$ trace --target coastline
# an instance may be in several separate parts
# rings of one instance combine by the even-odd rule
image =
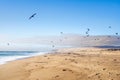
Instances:
[[[100,80],[119,80],[120,78],[120,50],[112,50],[100,48],[68,48],[66,49],[60,49],[56,51],[48,53],[43,55],[39,55],[28,58],[12,61],[2,65],[0,65],[0,80],[95,80],[93,79]]]
[[[32,54],[25,55],[19,56],[13,56],[12,58],[12,56],[4,58],[3,59],[5,60],[0,59],[1,61],[0,60],[0,65],[7,64],[9,62],[20,60],[21,60],[34,57],[37,56],[43,55],[48,53],[52,53],[52,51],[33,51],[35,52],[31,51],[12,51],[13,52],[32,52]],[[9,52],[8,50],[7,52]],[[11,52],[11,51],[10,51],[10,52]]]

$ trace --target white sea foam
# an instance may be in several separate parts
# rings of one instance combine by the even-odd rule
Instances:
[[[50,54],[50,52],[53,53],[50,51],[53,51],[53,49],[56,50],[56,49],[65,48],[69,46],[56,46],[56,48],[53,48],[48,47],[43,49],[44,48],[39,49],[42,50],[38,52],[30,51],[25,51],[27,52],[23,51],[1,51],[0,54],[0,64],[4,64],[10,61],[19,60],[17,59],[22,59],[35,56],[42,55],[43,55],[49,52]]]
[[[16,55],[18,56],[11,56],[13,55],[9,56],[1,56],[0,59],[0,64],[4,64],[10,61],[14,61],[15,60],[27,58],[40,55],[43,55],[49,52],[35,52],[37,53],[33,53],[29,55],[22,56]]]

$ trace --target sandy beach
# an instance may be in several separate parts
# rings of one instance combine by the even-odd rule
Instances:
[[[0,65],[0,80],[120,80],[120,50],[112,49],[108,49],[90,48],[72,48],[70,49],[62,49],[55,52],[44,55],[34,57],[21,60],[17,60],[15,61],[9,62],[6,64]]]

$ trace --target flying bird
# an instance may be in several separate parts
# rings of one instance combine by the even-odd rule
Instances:
[[[56,46],[52,45],[53,48]]]
[[[8,46],[11,44],[7,43]]]
[[[90,31],[89,27],[88,29],[87,27],[87,31]]]
[[[111,26],[107,27],[110,28],[111,28]]]
[[[63,34],[63,32],[59,32],[62,34]]]
[[[35,12],[34,14],[29,17],[29,20],[33,18],[36,14]]]
[[[85,33],[88,34],[88,31]]]
[[[118,35],[118,33],[115,34]]]
[[[89,37],[89,34],[87,34],[87,37]]]

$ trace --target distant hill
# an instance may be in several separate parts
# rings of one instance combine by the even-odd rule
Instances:
[[[103,47],[112,46],[110,47],[115,46],[120,46],[120,36],[113,36],[115,35],[111,36],[105,35],[93,36],[89,36],[89,37],[77,34],[65,34],[61,36],[49,36],[39,37],[24,39],[24,41],[20,41],[20,42],[29,43],[41,44],[45,45],[43,44],[47,45],[45,44],[50,45],[58,45],[69,46],[84,47],[89,47],[94,46],[98,47],[99,46]]]
[[[86,37],[88,36],[74,35],[65,35],[67,36],[62,36],[62,40],[61,38],[62,41],[61,42],[57,42],[57,40],[55,41],[57,46],[57,44],[64,45],[68,45],[82,47],[92,47],[90,46],[101,47],[99,46],[104,47],[116,47],[116,48],[120,46],[120,36],[110,36],[106,35],[102,36],[92,36]]]
[[[54,49],[58,47],[58,48],[63,46],[64,47],[91,47],[106,48],[120,48],[120,36],[110,36],[106,35],[92,36],[94,35],[90,36],[85,36],[77,34],[62,34],[64,35],[56,36],[44,36],[40,37],[42,36],[28,38],[16,39],[10,41],[10,45],[9,46],[4,43],[6,42],[1,42],[0,48],[1,52],[3,50],[28,50],[26,51],[31,50],[38,50],[42,48],[46,48],[49,47],[53,49],[54,47]]]
[[[65,45],[67,43],[72,45],[75,46],[89,46],[87,47],[92,46],[96,46],[96,47],[100,46],[103,47],[101,46],[106,47],[104,46],[108,47],[117,46],[115,47],[120,46],[120,36],[106,36],[108,35],[100,36],[88,36],[90,37],[77,35],[75,36],[76,35],[72,36],[69,36],[67,41],[66,39],[64,42]]]

